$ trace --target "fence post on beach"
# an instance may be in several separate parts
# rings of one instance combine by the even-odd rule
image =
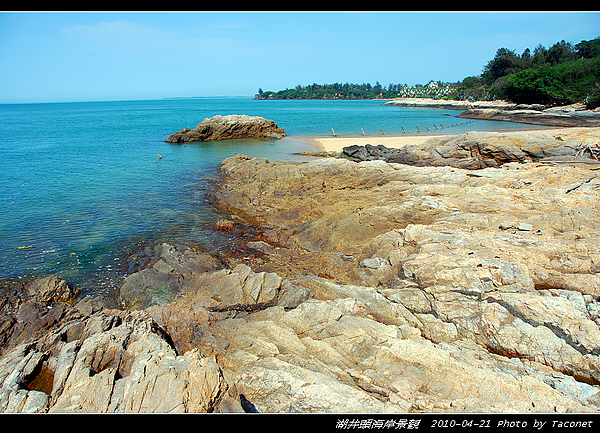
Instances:
[[[406,132],[402,126],[401,125],[401,129],[402,129],[405,134]]]
[[[421,131],[417,125],[416,127],[419,132],[421,132]]]
[[[379,128],[381,132],[381,133],[385,135],[384,131],[380,128]]]
[[[333,136],[336,137],[336,135],[333,127],[331,128],[332,130]]]
[[[361,126],[362,135],[365,135],[364,130]]]
[[[430,130],[430,129],[426,124],[425,127],[426,127],[429,132]]]

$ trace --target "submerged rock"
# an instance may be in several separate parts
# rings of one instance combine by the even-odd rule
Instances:
[[[257,116],[237,115],[228,115],[226,116],[218,115],[211,118],[206,118],[194,129],[185,128],[177,132],[170,135],[165,141],[168,143],[177,143],[222,140],[248,138],[256,138],[279,139],[287,135],[283,129],[278,127],[274,121]]]
[[[183,292],[194,276],[220,267],[219,262],[209,254],[187,247],[180,247],[164,243],[155,247],[154,257],[147,267],[131,274],[125,280],[120,291],[120,298],[127,308],[134,309],[143,309],[153,305],[164,305],[172,301],[178,293]]]

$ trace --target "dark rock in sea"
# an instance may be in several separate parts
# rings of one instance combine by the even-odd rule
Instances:
[[[68,285],[66,281],[53,275],[47,277],[34,280],[28,283],[25,287],[31,297],[43,303],[50,304],[53,302],[68,302],[73,300],[78,294],[78,290]]]
[[[0,354],[9,349],[22,344],[27,344],[31,341],[44,335],[50,330],[61,326],[65,323],[78,317],[85,311],[90,314],[103,308],[119,308],[116,300],[102,296],[78,298],[79,291],[57,276],[53,275],[36,279],[23,284],[0,287]]]
[[[211,118],[206,118],[194,129],[185,128],[169,136],[165,142],[170,143],[176,143],[210,141],[251,138],[274,139],[279,139],[286,136],[286,132],[273,121],[262,117],[242,115],[228,115],[226,116],[218,115]]]

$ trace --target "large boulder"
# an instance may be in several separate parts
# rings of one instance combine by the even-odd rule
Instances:
[[[165,141],[168,143],[178,143],[249,138],[278,139],[287,136],[286,132],[273,121],[262,117],[243,115],[217,115],[213,117],[204,119],[195,129],[185,128],[169,136]]]

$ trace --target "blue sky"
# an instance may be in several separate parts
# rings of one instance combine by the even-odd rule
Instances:
[[[425,84],[431,80],[458,81],[468,76],[480,74],[484,65],[493,58],[498,48],[505,47],[520,53],[541,44],[548,48],[561,39],[574,44],[600,36],[600,12],[515,13],[485,12],[281,12],[187,12],[107,13],[1,12],[0,17],[0,103],[57,102],[143,99],[190,96],[252,96],[260,89],[276,90],[314,83],[388,83]]]

